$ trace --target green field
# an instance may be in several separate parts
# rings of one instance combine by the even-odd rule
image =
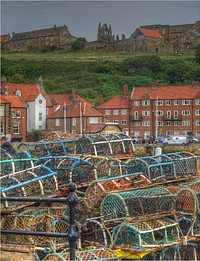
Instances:
[[[10,52],[1,52],[1,75],[5,77],[8,82],[13,83],[37,83],[38,78],[42,75],[44,87],[48,93],[70,93],[72,88],[76,88],[78,94],[98,106],[100,93],[104,96],[104,101],[116,95],[120,95],[122,91],[122,87],[124,83],[128,84],[130,93],[133,86],[147,86],[153,81],[157,81],[161,85],[185,85],[190,84],[194,81],[200,81],[200,66],[195,60],[195,56],[175,55],[166,55],[161,56],[150,54],[138,54],[111,52],[101,52],[72,51],[68,52],[26,53]]]

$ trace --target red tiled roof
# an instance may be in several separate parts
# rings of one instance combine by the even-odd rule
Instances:
[[[159,38],[163,38],[159,32],[155,30],[140,28],[137,29],[145,36],[148,37]]]
[[[128,97],[118,96],[114,96],[114,97],[102,104],[97,107],[99,109],[113,109],[115,108],[120,109],[125,109],[129,108],[129,99]]]
[[[20,97],[15,95],[6,95],[2,98],[9,103],[11,103],[11,107],[20,108],[26,108],[26,104],[22,101]]]
[[[9,34],[3,34],[5,35],[0,35],[0,42],[4,42],[6,39],[7,41],[7,39],[9,36]]]
[[[55,103],[53,104],[60,104],[62,107],[66,102],[66,105],[70,105],[72,104],[72,100],[73,98],[72,94],[49,94],[49,98]],[[76,98],[80,101],[82,102],[80,103],[85,103],[89,106],[93,106],[93,105],[89,103],[89,102],[77,95],[76,94]]]
[[[145,93],[147,93],[148,94],[150,98],[155,99],[180,99],[190,99],[194,97],[199,91],[200,93],[200,87],[198,88],[194,88],[191,86],[159,86],[155,89],[150,88],[152,87],[135,87],[135,89],[131,97],[131,100],[140,100]]]
[[[44,90],[39,87],[39,85],[33,84],[17,84],[9,83],[7,84],[8,88],[8,93],[12,95],[13,94],[18,90],[22,91],[21,92],[21,97],[26,103],[29,96],[33,96],[37,97],[41,93],[46,100],[46,105],[47,107],[51,106],[51,103],[48,96]]]
[[[83,103],[82,106],[82,116],[93,117],[102,117],[102,114],[92,107],[87,104],[88,103]],[[66,117],[69,118],[81,117],[80,116],[80,105],[78,102],[77,106],[67,105]],[[63,105],[62,107],[50,115],[49,116],[48,118],[63,118],[64,116]]]

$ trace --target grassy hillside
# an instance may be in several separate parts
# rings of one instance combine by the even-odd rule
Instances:
[[[5,77],[8,82],[17,83],[37,83],[39,76],[43,76],[44,87],[48,93],[70,93],[72,88],[76,88],[79,95],[96,105],[98,104],[100,94],[104,95],[104,101],[115,95],[120,95],[123,83],[128,83],[130,93],[133,86],[144,86],[148,85],[153,81],[157,80],[160,85],[167,85],[190,84],[195,80],[200,80],[200,65],[195,63],[194,57],[190,56],[182,56],[176,55],[160,56],[145,54],[134,54],[110,52],[89,52],[80,51],[76,52],[63,52],[41,53],[30,53],[2,52],[1,57],[2,72],[1,75]]]

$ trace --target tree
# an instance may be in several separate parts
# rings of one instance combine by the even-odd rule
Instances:
[[[197,47],[195,54],[195,59],[198,64],[200,64],[200,43]]]
[[[86,41],[86,39],[84,38],[79,37],[78,39],[77,37],[77,41],[76,39],[72,44],[71,49],[76,51],[77,50],[81,50],[85,47]]]

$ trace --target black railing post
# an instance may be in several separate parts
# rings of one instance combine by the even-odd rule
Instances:
[[[74,183],[70,183],[68,187],[69,191],[69,194],[66,200],[69,207],[69,216],[70,222],[69,229],[67,234],[67,238],[69,242],[70,252],[70,261],[75,261],[76,242],[77,238],[78,240],[79,234],[76,230],[75,223],[75,207],[79,200],[76,194],[74,193],[76,189],[76,185]]]

